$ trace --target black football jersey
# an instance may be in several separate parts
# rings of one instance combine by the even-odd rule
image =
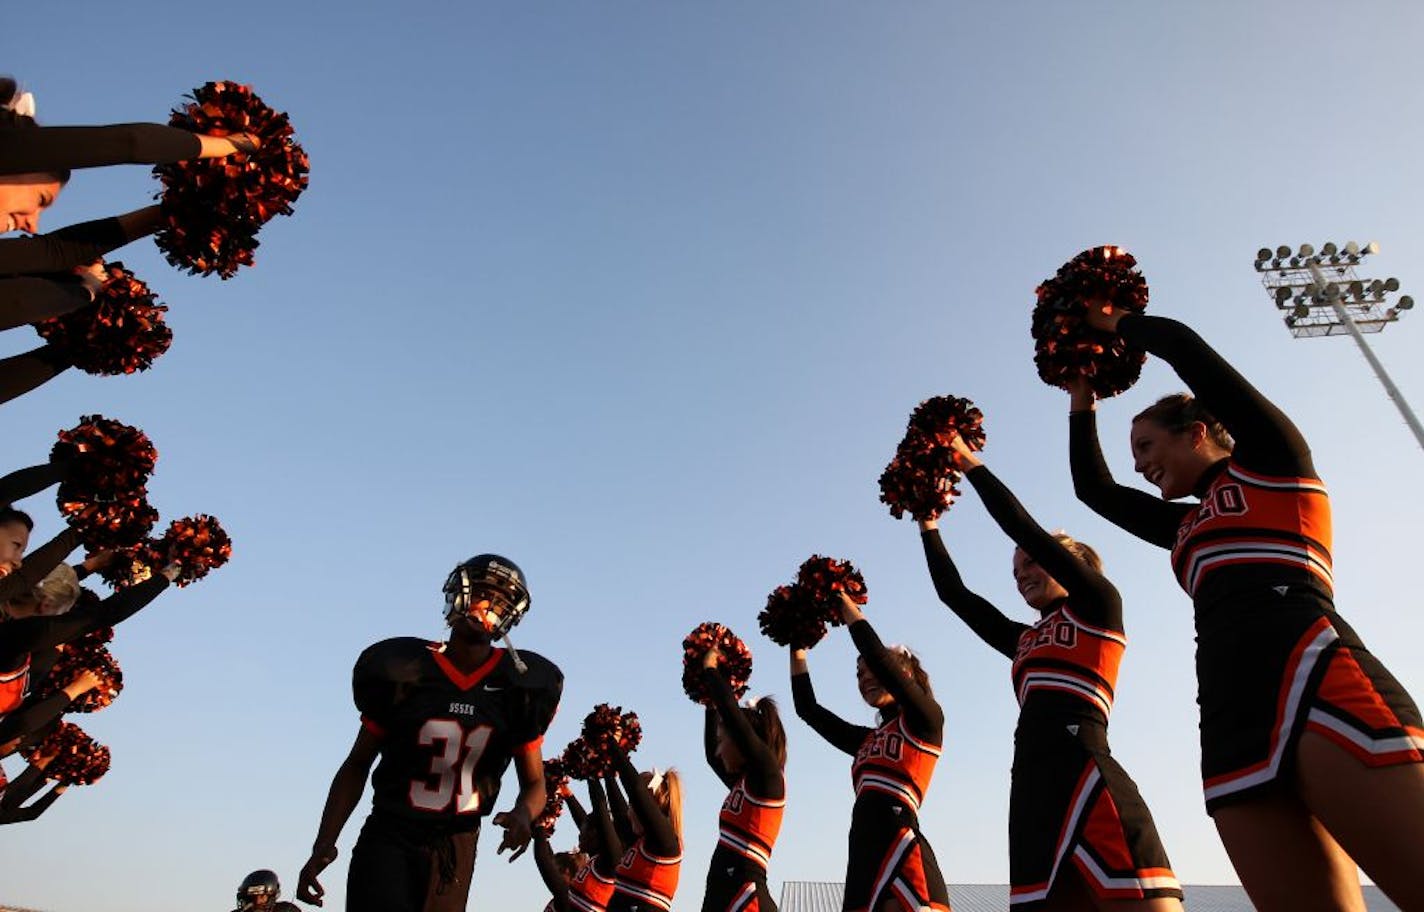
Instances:
[[[528,670],[520,674],[507,650],[495,648],[487,662],[465,676],[443,655],[443,645],[416,638],[395,638],[376,643],[363,652],[353,670],[353,694],[364,726],[381,739],[380,759],[372,776],[375,810],[411,818],[437,820],[461,830],[461,820],[471,829],[493,809],[502,777],[516,752],[539,751],[542,738],[556,711],[562,688],[562,672],[548,660],[532,652],[519,652]]]

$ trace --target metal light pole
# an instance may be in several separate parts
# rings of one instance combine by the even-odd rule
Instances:
[[[1378,333],[1415,305],[1411,296],[1401,295],[1393,306],[1388,306],[1388,296],[1399,290],[1398,279],[1360,279],[1354,270],[1364,257],[1378,252],[1379,246],[1372,241],[1362,248],[1351,240],[1341,250],[1333,243],[1324,244],[1318,254],[1312,245],[1302,244],[1294,254],[1289,246],[1259,249],[1253,266],[1262,275],[1262,283],[1278,310],[1285,311],[1284,322],[1296,338],[1350,334],[1420,444],[1424,449],[1424,427],[1365,340],[1365,333]]]

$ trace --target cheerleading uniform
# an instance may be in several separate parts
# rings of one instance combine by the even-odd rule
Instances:
[[[67,527],[48,542],[28,553],[21,567],[0,580],[0,605],[20,596],[30,593],[41,581],[73,551],[82,544],[78,531],[72,527]]]
[[[502,776],[516,753],[539,752],[543,734],[557,709],[563,675],[551,662],[532,652],[521,652],[527,670],[521,674],[506,651],[496,647],[482,666],[467,674],[454,667],[443,653],[441,644],[404,636],[375,643],[361,654],[353,671],[353,695],[365,729],[378,739],[380,759],[372,775],[373,808],[352,851],[347,890],[347,912],[454,912],[465,908],[471,881],[480,819],[493,809]]]
[[[607,906],[608,912],[650,912],[654,910],[670,910],[679,879],[682,856],[681,840],[671,821],[660,809],[654,796],[625,754],[617,753],[616,768],[633,814],[642,828],[642,835],[631,841],[617,865],[614,892]]]
[[[0,125],[0,174],[17,174],[97,167],[124,164],[168,164],[198,157],[201,151],[201,141],[197,134],[179,128],[149,123],[134,123],[102,126],[55,126],[51,127]]]
[[[150,579],[114,593],[92,609],[76,609],[62,615],[19,618],[0,624],[0,719],[19,708],[28,692],[32,667],[32,655],[46,652],[63,643],[71,641],[101,628],[114,626],[129,618],[148,604],[169,585],[169,580],[160,573]],[[0,586],[21,574],[26,567],[0,581]]]
[[[76,267],[91,263],[112,251],[136,239],[128,235],[118,217],[110,217],[64,227],[53,232],[25,237],[0,238],[0,276],[37,275],[66,272]]]
[[[918,812],[942,747],[944,718],[939,704],[900,669],[867,620],[859,620],[848,628],[861,656],[882,687],[894,697],[894,704],[882,711],[883,723],[875,728],[851,724],[818,704],[808,673],[792,675],[793,700],[797,715],[833,746],[854,757],[852,775],[856,798],[852,811],[843,910],[858,912],[877,910],[885,900],[894,898],[906,912],[949,909],[948,893],[932,849],[919,827]]]
[[[1031,626],[1012,621],[984,599],[966,588],[936,529],[922,535],[927,562],[939,597],[988,644],[1012,661],[1012,676],[1020,711],[1015,737],[1009,820],[1011,907],[1029,909],[1046,902],[1063,865],[1071,862],[1099,901],[1183,896],[1150,813],[1133,780],[1111,755],[1106,733],[1120,664],[1126,645],[1120,597],[1112,584],[1038,525],[988,467],[976,466],[966,473],[994,519],[1015,543],[1070,593]]]
[[[0,330],[5,330],[67,314],[93,303],[93,297],[77,277],[72,275],[53,278],[33,276],[16,276],[0,278]]]
[[[566,799],[566,806],[581,832],[586,819],[592,819],[600,832],[597,838],[600,848],[566,880],[557,866],[554,853],[546,837],[536,832],[535,859],[542,878],[554,898],[545,906],[545,912],[605,912],[615,884],[614,863],[605,859],[621,859],[621,843],[614,832],[606,798],[596,780],[591,780],[589,784],[593,808],[592,813],[586,813],[572,794]],[[617,851],[608,851],[615,846],[619,847]]]
[[[1070,453],[1077,496],[1097,512],[1138,537],[1171,551],[1174,573],[1193,601],[1197,640],[1198,701],[1201,713],[1202,770],[1208,810],[1255,797],[1288,781],[1300,735],[1308,729],[1330,739],[1369,766],[1424,762],[1424,722],[1413,700],[1335,611],[1331,573],[1331,520],[1325,487],[1316,476],[1308,447],[1295,425],[1191,330],[1170,319],[1125,315],[1118,326],[1125,341],[1164,358],[1236,440],[1232,454],[1207,470],[1197,484],[1198,504],[1169,503],[1114,482],[1098,446],[1094,412],[1077,412],[1070,417]]]
[[[50,461],[22,469],[16,470],[0,478],[0,506],[8,505],[33,495],[64,480],[67,469],[66,463]]]
[[[701,912],[777,912],[766,881],[767,865],[782,822],[785,806],[785,778],[777,757],[757,733],[741,710],[726,678],[714,669],[704,668],[700,670],[704,689],[711,701],[706,713],[704,739],[707,761],[720,780],[731,789],[719,813],[719,840],[710,862]],[[732,739],[745,762],[740,775],[726,770],[716,755],[718,719],[727,735]]]
[[[6,787],[3,770],[0,770],[0,824],[7,824],[31,821],[43,814],[59,797],[62,793],[53,788],[27,806],[21,806],[45,785],[44,771],[31,764]]]

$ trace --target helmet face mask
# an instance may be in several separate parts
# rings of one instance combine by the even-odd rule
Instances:
[[[269,870],[257,870],[248,875],[239,886],[237,893],[237,901],[241,910],[247,910],[269,908],[276,904],[280,894],[280,886],[276,873]]]
[[[451,624],[463,618],[488,635],[491,640],[502,638],[514,627],[528,610],[531,601],[522,571],[510,561],[498,555],[478,555],[458,565],[448,576],[444,586],[446,621]]]

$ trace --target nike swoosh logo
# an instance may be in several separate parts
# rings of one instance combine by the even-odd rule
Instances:
[[[1278,595],[1283,596],[1288,593],[1289,587],[1285,585],[1280,585],[1276,586],[1271,587]]]
[[[489,692],[499,692],[504,690],[505,688],[501,686],[492,686],[488,684],[482,686],[482,690]]]

